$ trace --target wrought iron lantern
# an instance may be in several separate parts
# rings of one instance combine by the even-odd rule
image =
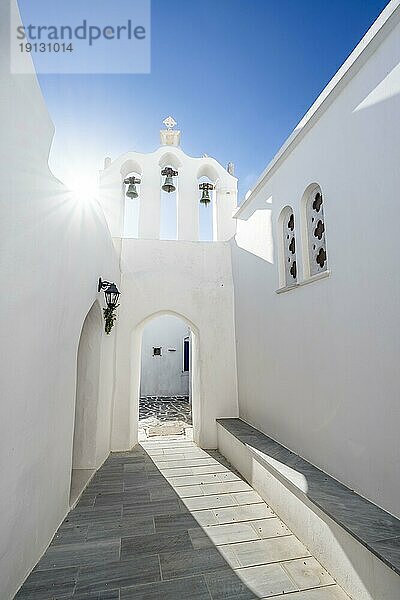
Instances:
[[[199,188],[202,192],[202,197],[201,195],[200,203],[205,205],[206,207],[211,201],[210,194],[209,192],[214,189],[214,188],[213,184],[206,182],[204,183],[199,184]]]
[[[173,170],[171,167],[166,167],[161,171],[161,175],[165,177],[165,181],[162,187],[162,190],[168,193],[174,192],[176,189],[172,178],[178,175],[178,171]]]
[[[128,185],[128,188],[126,192],[126,196],[133,199],[138,197],[138,195],[139,195],[137,190],[136,185],[141,183],[141,179],[134,177],[136,176],[132,176],[124,179],[124,184]]]
[[[120,293],[115,283],[111,283],[107,281],[103,281],[100,277],[99,279],[98,286],[98,292],[104,291],[107,307],[103,309],[103,313],[105,321],[105,330],[106,334],[110,333],[116,319],[115,310],[119,306],[118,301]]]

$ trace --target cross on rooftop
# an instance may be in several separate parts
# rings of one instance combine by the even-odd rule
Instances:
[[[169,130],[173,129],[174,126],[178,124],[177,123],[172,116],[169,116],[165,119],[164,119],[163,123],[167,128]]]

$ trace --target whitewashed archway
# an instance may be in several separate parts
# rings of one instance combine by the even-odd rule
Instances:
[[[180,319],[190,328],[192,339],[192,371],[191,375],[192,405],[193,436],[195,443],[199,444],[202,437],[201,427],[202,419],[201,379],[200,344],[200,333],[198,327],[185,315],[172,310],[165,309],[148,315],[139,323],[134,328],[132,332],[131,347],[131,374],[130,397],[132,412],[133,439],[137,441],[138,433],[138,418],[140,391],[141,355],[141,350],[143,331],[146,325],[155,318],[166,315],[173,316]]]
[[[78,348],[77,357],[76,393],[72,452],[71,485],[71,502],[74,502],[90,477],[92,472],[97,468],[96,455],[98,436],[99,396],[102,334],[103,322],[100,305],[96,299],[87,314],[82,327]]]

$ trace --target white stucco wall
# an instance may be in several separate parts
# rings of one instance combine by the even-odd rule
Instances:
[[[239,213],[237,241],[232,246],[235,293],[239,401],[241,417],[393,514],[400,516],[400,457],[399,434],[400,412],[398,370],[400,351],[399,323],[400,281],[398,274],[398,246],[396,222],[399,203],[400,175],[400,37],[399,8],[368,43],[362,42],[360,57],[347,73],[314,116],[299,125],[297,137],[268,171]],[[297,253],[300,281],[304,281],[301,221],[301,200],[304,190],[314,181],[321,186],[324,197],[327,243],[330,277],[278,295],[278,234],[276,225],[282,208],[289,204],[294,209],[297,234]]]
[[[9,71],[9,2],[1,2],[0,7],[0,154],[1,250],[0,275],[4,291],[1,295],[3,352],[0,367],[1,394],[0,411],[0,466],[1,480],[0,511],[0,597],[5,600],[11,598],[29,571],[39,558],[68,510],[76,387],[77,353],[81,330],[86,314],[98,296],[96,286],[99,275],[118,282],[118,265],[103,215],[98,205],[72,196],[60,182],[53,177],[48,167],[48,156],[54,130],[34,75],[10,76]],[[108,455],[111,404],[114,335],[107,337],[103,335],[98,426],[95,452],[98,465]]]
[[[181,320],[172,316],[165,315],[149,322],[145,327],[142,338],[141,371],[140,392],[141,396],[158,396],[189,395],[189,372],[183,372],[183,338],[190,336],[190,328]],[[153,356],[153,347],[161,347],[161,356]]]
[[[233,301],[233,285],[229,242],[217,243],[123,239],[122,244],[122,277],[121,292],[124,299],[119,310],[117,338],[117,361],[113,440],[113,449],[127,449],[137,442],[138,396],[140,381],[140,347],[143,327],[151,317],[167,313],[182,318],[194,334],[192,349],[194,435],[200,445],[207,448],[216,448],[216,417],[238,415]]]

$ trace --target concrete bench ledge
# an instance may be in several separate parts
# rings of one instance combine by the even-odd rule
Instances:
[[[218,424],[240,441],[256,459],[267,465],[270,470],[274,470],[279,478],[284,477],[322,511],[400,576],[400,520],[393,516],[356,493],[285,447],[240,419],[227,418],[217,420]]]

